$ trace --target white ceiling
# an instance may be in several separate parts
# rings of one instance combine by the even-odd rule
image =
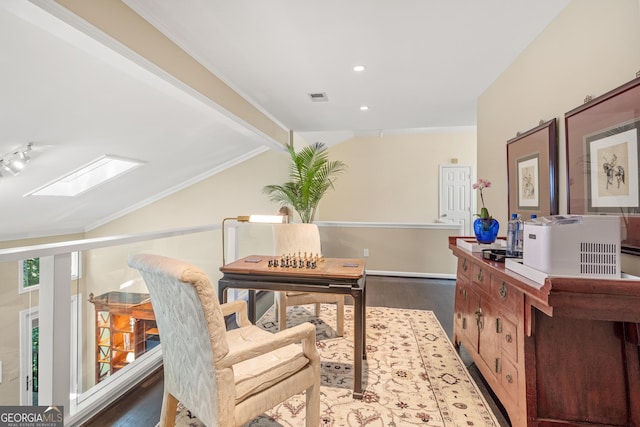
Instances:
[[[252,0],[123,0],[131,7],[234,89],[284,127],[300,133],[307,140],[335,141],[335,137],[438,127],[475,126],[477,98],[566,5],[570,0],[397,0],[256,1]],[[128,60],[35,5],[39,1],[2,0],[0,14],[0,157],[31,141],[36,149],[33,161],[18,177],[6,176],[0,179],[0,240],[85,231],[170,192],[275,146],[198,99]],[[106,154],[142,160],[146,165],[75,198],[47,197],[22,197],[29,192]],[[310,102],[309,93],[326,92],[329,102]],[[357,64],[366,64],[366,71],[357,75],[351,68]],[[360,105],[369,105],[369,111],[360,111]]]

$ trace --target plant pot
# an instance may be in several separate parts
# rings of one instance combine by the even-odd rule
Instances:
[[[493,219],[488,219],[476,218],[473,224],[474,232],[478,243],[485,244],[489,244],[493,243],[496,239],[498,234],[499,228],[499,224],[497,220]]]

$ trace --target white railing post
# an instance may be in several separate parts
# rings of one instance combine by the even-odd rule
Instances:
[[[70,325],[71,317],[70,313],[71,285],[70,275],[71,267],[71,253],[65,253],[52,256],[40,257],[39,319],[38,400],[38,405],[47,405],[64,406],[65,417],[69,416],[70,397]]]

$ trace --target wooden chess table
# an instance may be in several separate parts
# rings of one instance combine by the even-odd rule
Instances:
[[[366,283],[365,263],[364,259],[324,258],[307,267],[306,261],[301,268],[298,263],[295,267],[281,265],[282,257],[274,256],[251,255],[220,267],[223,276],[218,283],[218,298],[223,303],[227,301],[226,289],[249,289],[248,316],[252,323],[256,321],[255,290],[343,294],[352,296],[354,303],[354,386],[353,397],[361,399],[363,395],[362,380],[363,361],[366,357]],[[275,260],[278,260],[278,267],[273,266]]]

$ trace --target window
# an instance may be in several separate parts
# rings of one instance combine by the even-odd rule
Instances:
[[[20,292],[27,292],[39,289],[40,277],[40,258],[33,258],[31,259],[21,260],[19,263],[19,288]],[[71,252],[71,280],[75,280],[81,277],[79,258],[79,252]]]
[[[19,278],[20,286],[22,290],[30,290],[37,289],[39,285],[40,272],[39,271],[39,258],[31,258],[33,259],[22,260],[20,263]]]

